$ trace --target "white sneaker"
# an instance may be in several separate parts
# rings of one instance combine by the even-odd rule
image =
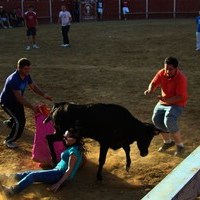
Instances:
[[[67,44],[61,44],[62,47],[69,47],[71,45]]]
[[[16,143],[12,142],[7,142],[6,140],[2,143],[5,145],[9,148],[17,148],[18,147]]]
[[[26,50],[30,50],[30,48],[32,47],[28,46],[27,45]]]
[[[40,48],[40,47],[35,44],[34,43],[33,48],[37,49]]]

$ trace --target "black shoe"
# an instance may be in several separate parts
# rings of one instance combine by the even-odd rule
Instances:
[[[3,143],[3,144],[7,146],[9,148],[18,148],[18,145],[16,143],[12,142],[7,142],[5,139]]]
[[[183,154],[185,150],[185,147],[183,146],[177,145],[177,150],[174,154],[174,156],[179,156]]]
[[[169,143],[164,143],[163,146],[158,149],[159,152],[162,152],[174,146],[176,144],[174,143],[176,142],[172,141]]]

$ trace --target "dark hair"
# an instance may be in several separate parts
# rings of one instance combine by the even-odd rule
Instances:
[[[71,128],[68,130],[69,134],[70,139],[71,138],[75,138],[76,139],[76,143],[73,145],[77,145],[78,146],[78,150],[84,152],[85,151],[84,142],[82,136],[80,135],[80,131],[74,128]]]
[[[174,68],[177,68],[178,66],[178,60],[176,58],[172,57],[167,57],[166,59],[165,57],[164,63],[168,65],[173,65]]]
[[[26,66],[30,66],[31,64],[31,62],[26,58],[23,58],[19,59],[17,63],[17,67],[22,68]]]

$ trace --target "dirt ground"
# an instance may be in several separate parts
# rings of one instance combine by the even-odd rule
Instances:
[[[25,31],[23,27],[14,29],[0,30],[0,70],[0,84],[2,89],[6,76],[15,70],[16,61],[22,57],[28,57],[32,62],[32,77],[40,87],[54,97],[54,102],[69,101],[80,103],[100,102],[115,103],[125,106],[133,115],[142,121],[150,122],[153,108],[157,102],[156,94],[148,98],[144,97],[143,93],[156,71],[162,67],[164,58],[170,55],[177,57],[180,61],[180,66],[187,76],[189,81],[189,102],[179,122],[186,147],[184,155],[180,157],[173,157],[175,148],[170,149],[167,153],[156,152],[162,143],[160,136],[154,138],[149,149],[149,156],[141,158],[135,143],[131,145],[132,166],[128,174],[125,169],[125,155],[121,149],[116,151],[109,150],[103,173],[104,182],[100,183],[96,182],[96,174],[98,163],[99,147],[98,143],[86,138],[87,154],[88,162],[71,183],[65,186],[58,193],[53,193],[46,190],[47,185],[41,184],[35,184],[12,199],[27,200],[56,200],[75,199],[84,200],[88,199],[121,200],[139,200],[168,174],[199,145],[199,105],[200,90],[199,53],[195,52],[195,27],[192,19],[180,19],[178,20],[141,20],[122,22],[115,21],[105,22],[95,22],[72,24],[70,32],[71,47],[67,49],[60,48],[61,34],[58,25],[40,25],[38,29],[38,43],[41,48],[36,50],[25,51]],[[3,144],[4,139],[10,130],[0,122],[0,171],[7,174],[30,169],[39,169],[38,164],[31,160],[31,153],[35,129],[34,115],[30,110],[26,109],[27,122],[24,134],[18,142],[19,148],[14,150],[6,148]],[[50,107],[52,104],[37,97],[29,91],[26,91],[25,97],[34,103],[47,103]],[[4,121],[7,117],[4,112],[0,109],[0,119]],[[14,182],[5,181],[8,186]]]

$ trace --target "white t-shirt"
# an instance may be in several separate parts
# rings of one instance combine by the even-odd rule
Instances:
[[[70,25],[70,21],[71,15],[69,11],[60,11],[59,13],[59,17],[61,20],[61,25],[64,26]]]

